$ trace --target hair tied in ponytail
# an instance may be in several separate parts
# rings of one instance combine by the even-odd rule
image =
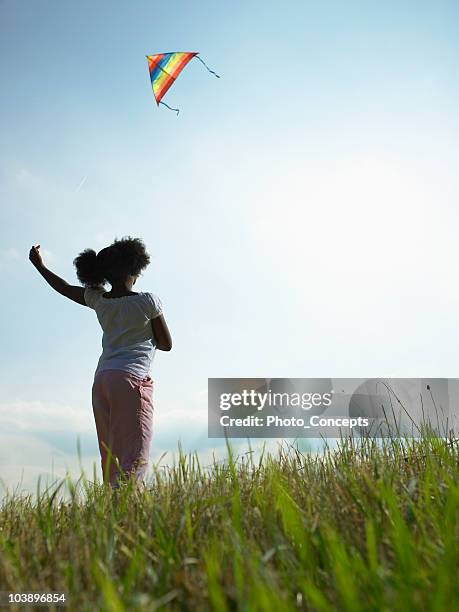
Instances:
[[[93,249],[85,249],[75,258],[73,262],[76,269],[76,273],[79,280],[83,285],[91,287],[99,286],[103,284],[105,280],[101,258],[98,255]]]

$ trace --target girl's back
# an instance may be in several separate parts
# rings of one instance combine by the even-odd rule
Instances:
[[[122,369],[142,378],[149,373],[154,356],[156,344],[151,321],[162,314],[162,305],[160,299],[152,293],[144,292],[118,297],[103,297],[106,292],[104,288],[87,288],[84,295],[86,303],[95,310],[98,319],[103,331],[102,345],[103,351],[98,363],[95,375],[100,371],[107,369]]]

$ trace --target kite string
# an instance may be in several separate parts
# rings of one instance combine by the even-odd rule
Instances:
[[[165,106],[169,109],[176,112],[178,116],[179,112],[179,109],[176,109],[171,107],[162,101],[160,101],[159,104],[163,104]]]
[[[199,56],[199,55],[194,56],[204,65],[209,72],[213,74],[218,78],[220,78],[220,76],[215,72],[209,68],[206,64]]]

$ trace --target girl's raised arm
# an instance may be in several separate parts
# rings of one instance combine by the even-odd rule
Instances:
[[[87,305],[84,298],[84,287],[71,285],[48,269],[44,264],[39,250],[41,245],[36,246],[32,246],[29,253],[29,259],[38,271],[53,289],[62,295],[82,305],[88,306]]]

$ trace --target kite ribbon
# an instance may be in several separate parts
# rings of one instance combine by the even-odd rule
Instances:
[[[200,55],[195,55],[195,56],[206,68],[209,72],[213,74],[218,78],[220,78],[221,77],[217,74],[207,66],[207,64],[198,56]]]
[[[200,61],[206,68],[209,72],[213,74],[218,78],[220,78],[220,77],[217,73],[210,69],[207,65],[198,55],[193,56]],[[164,105],[165,106],[169,109],[176,112],[178,116],[179,112],[179,109],[176,109],[171,107],[162,101],[158,102]]]
[[[169,109],[176,112],[178,116],[179,112],[179,109],[176,109],[171,107],[162,101],[160,101],[159,104],[163,104],[165,106]]]

